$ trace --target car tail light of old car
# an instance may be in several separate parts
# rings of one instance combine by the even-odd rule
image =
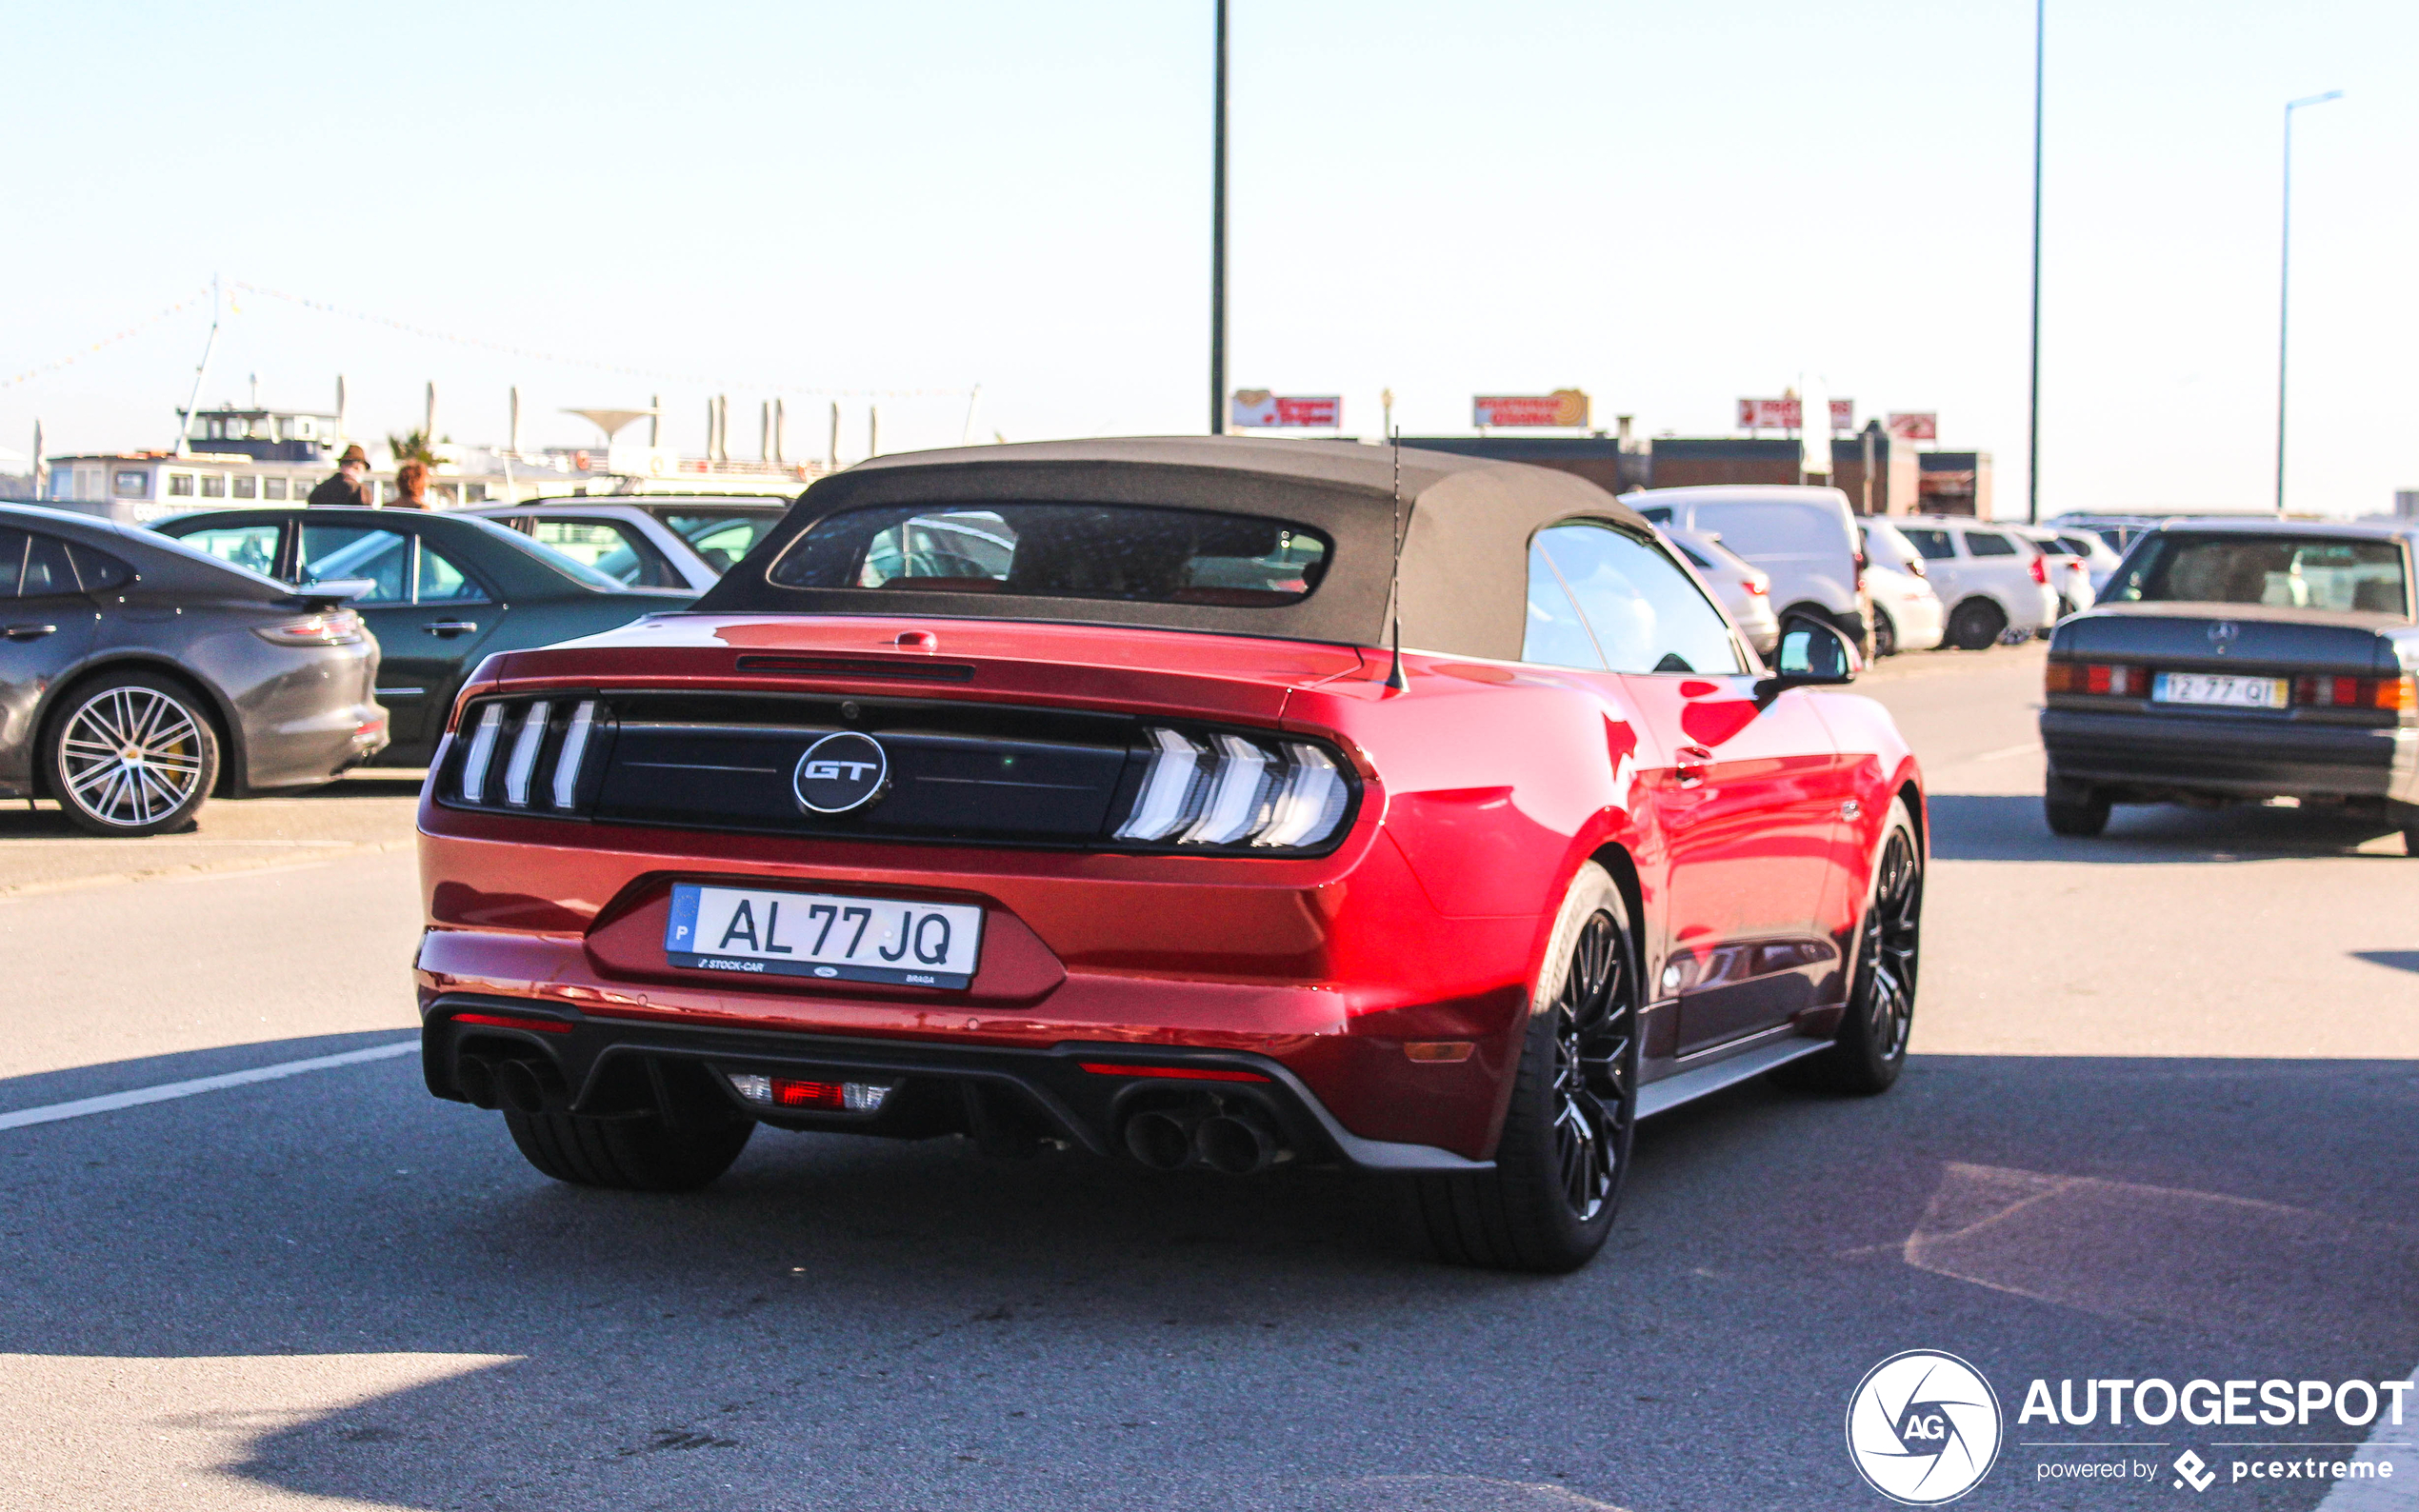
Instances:
[[[1769,595],[1769,577],[1762,573],[1758,573],[1742,580],[1742,586],[1746,592],[1752,596],[1762,597]]]
[[[2116,664],[2090,664],[2071,662],[2051,662],[2045,668],[2045,687],[2048,692],[2139,697],[2149,696],[2152,673],[2146,667]]]
[[[2045,558],[2037,553],[2031,557],[2029,564],[2029,573],[2035,584],[2047,585],[2049,581]]]
[[[1223,732],[1196,738],[1162,726],[1146,731],[1146,769],[1128,814],[1113,833],[1119,840],[1182,846],[1249,846],[1255,848],[1307,848],[1333,836],[1349,805],[1350,791],[1337,761],[1319,746],[1301,741],[1261,741]]]
[[[450,796],[464,804],[527,810],[570,812],[578,806],[581,778],[588,764],[599,720],[599,704],[594,698],[486,701],[466,715],[467,746]]]
[[[2419,690],[2414,689],[2414,677],[2369,678],[2308,674],[2295,679],[2294,703],[2316,707],[2351,707],[2407,713],[2419,706]]]
[[[274,644],[286,646],[334,646],[359,644],[364,638],[363,624],[358,614],[351,609],[336,609],[313,613],[266,626],[256,627],[254,633]]]

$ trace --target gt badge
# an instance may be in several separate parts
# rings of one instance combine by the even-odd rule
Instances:
[[[795,766],[792,782],[793,793],[801,806],[811,813],[841,814],[864,807],[878,799],[887,789],[889,779],[887,754],[878,743],[863,733],[846,731],[825,736],[808,748]]]

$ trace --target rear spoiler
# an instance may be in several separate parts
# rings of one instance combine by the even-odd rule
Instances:
[[[307,610],[319,611],[332,608],[374,591],[378,586],[374,580],[365,579],[326,580],[296,587],[292,595]]]

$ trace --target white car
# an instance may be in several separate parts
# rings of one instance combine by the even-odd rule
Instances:
[[[1960,649],[1984,649],[2002,641],[2035,637],[2056,622],[2059,596],[2050,582],[2048,561],[2030,542],[1991,524],[1960,517],[1916,516],[1891,522],[1921,555],[1929,582],[1948,611],[1944,641]]]
[[[1929,578],[1921,554],[1886,521],[1867,520],[1860,523],[1860,535],[1867,556],[1866,582],[1873,611],[1873,634],[1877,656],[1939,647],[1945,631],[1946,611]]]
[[[2007,526],[2009,532],[2028,541],[2046,557],[2049,582],[2058,594],[2057,618],[2062,619],[2094,606],[2097,591],[2091,576],[2089,551],[2069,543],[2062,532],[2037,527]]]
[[[1667,542],[1694,567],[1759,655],[1769,660],[1779,641],[1779,624],[1771,604],[1769,575],[1723,547],[1718,535],[1657,527]]]
[[[789,508],[789,501],[757,497],[649,496],[620,501],[580,497],[462,510],[517,530],[628,586],[708,589],[776,525]]]
[[[1703,486],[1631,491],[1621,499],[1653,523],[1717,536],[1727,549],[1769,575],[1769,594],[1781,621],[1797,612],[1827,619],[1861,647],[1870,644],[1860,588],[1855,518],[1844,492],[1830,487],[1762,486]]]
[[[2122,552],[2112,547],[2101,530],[2083,527],[2054,527],[2053,533],[2069,554],[2078,557],[2085,563],[2094,599],[2104,591],[2122,560]]]

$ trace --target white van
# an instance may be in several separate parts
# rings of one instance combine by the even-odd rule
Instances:
[[[1724,547],[1770,576],[1769,598],[1782,621],[1792,613],[1810,613],[1829,620],[1870,653],[1869,621],[1864,597],[1855,517],[1845,493],[1831,487],[1776,486],[1704,486],[1632,491],[1621,499],[1650,521],[1694,532],[1718,534]]]

